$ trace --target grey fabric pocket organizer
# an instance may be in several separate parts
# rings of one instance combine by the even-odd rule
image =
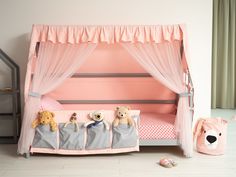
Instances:
[[[79,150],[83,149],[84,145],[84,128],[81,123],[80,125],[79,123],[79,131],[76,131],[76,125],[74,124],[68,124],[65,128],[64,125],[66,124],[62,123],[60,124],[59,125],[59,141],[60,139],[59,148],[61,149],[65,149],[74,150],[79,149]]]
[[[90,149],[88,150],[95,149],[102,149],[109,148],[110,146],[110,134],[109,130],[106,129],[104,123],[97,125],[90,128],[87,128],[87,136],[86,149]]]
[[[138,138],[135,127],[133,126],[129,126],[125,124],[120,124],[116,127],[114,127],[112,128],[113,132],[112,147],[113,148],[122,148],[135,147],[137,144],[137,138]]]
[[[32,147],[41,148],[47,148],[56,149],[57,147],[57,132],[52,132],[49,125],[38,125],[35,130],[35,134],[34,139],[32,145]]]

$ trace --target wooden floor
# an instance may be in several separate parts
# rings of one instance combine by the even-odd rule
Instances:
[[[116,155],[106,155],[84,156],[68,156],[46,155],[39,155],[31,156],[29,160],[16,155],[16,145],[0,145],[0,177],[32,177],[36,176],[51,177],[90,177],[94,176],[109,177],[155,177],[236,177],[236,122],[230,122],[228,129],[228,147],[225,155],[221,156],[211,156],[200,154],[195,152],[193,158],[184,158],[180,149],[176,147],[151,147],[141,148],[141,152]],[[178,166],[170,169],[165,169],[157,164],[158,160],[163,157],[169,157],[174,159],[178,164]],[[222,116],[228,118],[232,116],[232,114],[236,114],[236,111],[228,111],[214,110],[212,114],[215,116]]]

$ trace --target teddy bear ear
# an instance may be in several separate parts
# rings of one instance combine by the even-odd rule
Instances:
[[[105,112],[103,111],[101,111],[101,116],[104,117],[105,117]]]
[[[129,111],[131,109],[130,106],[126,106],[126,107]]]
[[[196,139],[198,137],[203,127],[203,123],[204,124],[206,120],[204,118],[200,118],[200,120],[199,118],[195,125],[193,133],[194,137],[193,135],[194,139]]]
[[[117,106],[115,110],[119,110],[120,108],[120,106]]]
[[[90,119],[91,118],[93,118],[93,113],[91,111],[89,114]]]
[[[52,112],[50,112],[53,118],[54,116],[56,115]]]
[[[39,118],[42,114],[42,111],[39,111],[38,114]]]

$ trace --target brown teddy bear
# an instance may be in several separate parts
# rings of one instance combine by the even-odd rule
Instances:
[[[120,124],[129,124],[127,125],[132,126],[134,125],[134,121],[133,120],[130,116],[129,113],[130,107],[126,106],[119,106],[117,107],[116,108],[116,117],[113,121],[113,126],[116,127]]]
[[[77,114],[75,113],[74,112],[71,116],[69,121],[65,123],[67,124],[64,125],[65,128],[68,124],[72,124],[76,126],[76,130],[78,133],[79,129],[79,126],[77,120]]]
[[[39,125],[41,124],[44,125],[50,125],[51,131],[56,131],[57,129],[57,124],[54,119],[55,114],[53,112],[45,111],[40,111],[42,112],[38,112],[37,118],[33,121],[32,126],[34,128],[35,128]]]

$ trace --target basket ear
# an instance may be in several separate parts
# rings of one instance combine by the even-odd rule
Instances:
[[[224,119],[222,119],[222,123],[225,125],[228,124],[228,121]]]
[[[222,121],[224,125],[229,123],[228,122],[228,121],[224,119]]]
[[[199,135],[202,129],[203,124],[205,121],[205,119],[201,118],[196,122],[196,124],[195,125],[193,135],[194,133],[194,139],[196,139]]]
[[[217,119],[219,124],[223,124],[224,125],[228,123],[228,121],[220,117],[215,118]]]

